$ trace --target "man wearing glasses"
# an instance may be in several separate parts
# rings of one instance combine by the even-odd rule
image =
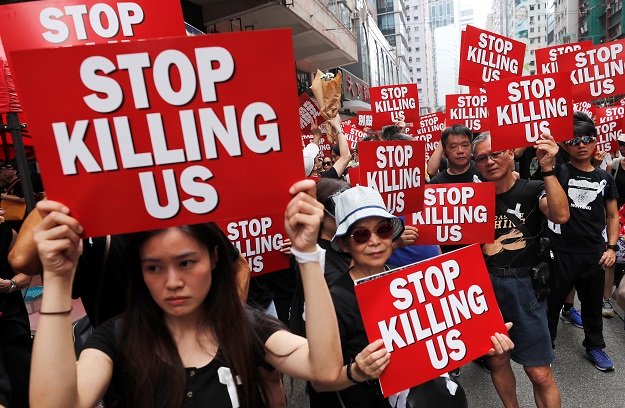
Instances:
[[[614,367],[612,361],[604,350],[605,346],[602,330],[602,314],[604,283],[604,271],[601,267],[610,267],[615,264],[619,226],[616,185],[612,176],[602,169],[593,167],[592,160],[596,146],[597,132],[593,122],[588,116],[577,111],[574,116],[574,138],[563,143],[570,157],[570,161],[557,169],[558,178],[567,194],[570,207],[570,219],[565,223],[549,222],[548,235],[557,262],[550,278],[551,293],[549,298],[548,311],[549,326],[552,342],[555,342],[560,311],[570,290],[575,287],[581,304],[581,313],[585,337],[582,344],[586,350],[586,356],[600,371],[612,371]],[[607,246],[603,233],[607,222]]]
[[[519,407],[516,391],[516,380],[510,364],[511,359],[522,365],[532,384],[537,407],[561,407],[560,394],[550,366],[554,359],[547,320],[546,300],[537,298],[532,285],[532,275],[539,263],[540,232],[544,221],[543,215],[553,222],[564,223],[569,219],[569,209],[566,195],[553,171],[559,149],[552,136],[545,135],[535,143],[538,161],[543,171],[544,181],[520,179],[514,173],[514,150],[491,151],[490,133],[486,132],[477,136],[472,144],[472,150],[477,169],[484,179],[495,183],[496,194],[495,243],[482,245],[482,249],[499,307],[505,321],[514,322],[509,334],[516,347],[510,352],[489,358],[492,382],[505,407]]]

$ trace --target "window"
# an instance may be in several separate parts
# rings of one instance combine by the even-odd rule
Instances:
[[[530,73],[530,75],[535,75],[536,70],[535,72],[535,70],[531,70]]]
[[[409,57],[409,62],[412,62],[413,58],[411,57]]]
[[[421,84],[422,81],[421,78],[418,78],[417,81],[418,84]]]
[[[534,9],[534,5],[530,5],[530,11],[533,11]]]
[[[415,62],[421,62],[421,58],[420,57],[416,57],[415,60]]]
[[[415,50],[416,52],[420,52],[420,47],[416,47]]]
[[[423,70],[421,68],[417,68],[416,71],[417,72],[419,73]]]

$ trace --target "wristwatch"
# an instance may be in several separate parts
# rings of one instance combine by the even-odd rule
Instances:
[[[556,174],[556,167],[555,165],[549,170],[542,170],[541,168],[541,173],[543,178],[549,176],[557,175]]]
[[[609,244],[605,246],[607,249],[611,249],[616,252],[618,252],[620,248],[618,244]]]

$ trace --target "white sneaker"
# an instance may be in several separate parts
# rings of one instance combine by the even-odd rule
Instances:
[[[605,299],[604,297],[603,301],[602,312],[602,316],[608,318],[614,317],[615,315],[614,306],[613,308],[612,300],[610,299]]]

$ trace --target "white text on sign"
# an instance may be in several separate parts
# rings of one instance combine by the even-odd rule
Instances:
[[[571,72],[571,80],[575,85],[588,83],[590,87],[590,92],[593,97],[598,97],[602,95],[609,95],[613,94],[615,89],[614,78],[625,75],[625,63],[622,55],[623,51],[623,43],[613,43],[613,44],[577,53],[575,56],[575,63],[576,69]]]
[[[271,217],[265,217],[258,219],[245,220],[229,223],[226,228],[228,234],[228,238],[238,250],[242,256],[246,258],[252,271],[256,273],[263,271],[264,266],[263,259],[263,255],[269,252],[278,251],[282,248],[283,242],[283,237],[281,233],[272,234],[268,232],[273,225]]]
[[[480,64],[484,66],[482,72],[481,81],[486,82],[495,81],[501,79],[501,70],[508,71],[518,76],[519,72],[519,65],[517,60],[512,58],[508,55],[513,48],[513,42],[485,33],[481,33],[479,37],[478,47],[468,46],[468,60]]]
[[[401,86],[399,87],[390,87],[381,89],[381,100],[375,102],[376,112],[391,112],[391,121],[394,122],[402,121],[406,120],[405,110],[415,110],[417,101],[414,97],[407,97],[409,91],[407,86]]]

